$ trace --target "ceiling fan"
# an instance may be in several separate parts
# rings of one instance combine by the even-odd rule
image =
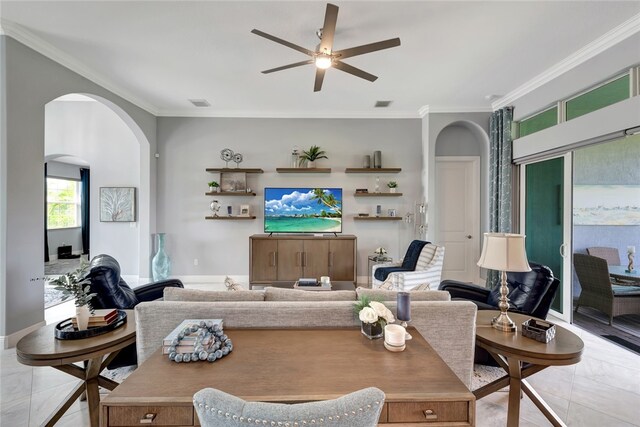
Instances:
[[[255,29],[250,32],[303,53],[311,57],[311,59],[282,66],[261,72],[265,74],[310,64],[315,64],[316,70],[314,93],[321,90],[326,70],[332,67],[345,72],[372,82],[378,77],[343,62],[342,60],[351,57],[398,46],[400,45],[400,39],[396,38],[337,51],[333,51],[333,43],[337,19],[338,7],[332,4],[327,4],[323,27],[316,32],[321,42],[313,51]]]

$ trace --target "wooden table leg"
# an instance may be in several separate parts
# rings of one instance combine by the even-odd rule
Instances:
[[[522,389],[532,401],[545,416],[554,426],[559,427],[566,427],[566,425],[554,411],[531,386],[526,380],[522,380]]]
[[[90,422],[91,427],[99,427],[99,405],[100,401],[98,381],[99,374],[101,370],[102,356],[89,360],[86,372],[86,383],[87,402],[89,410]]]
[[[510,381],[509,382],[509,399],[508,406],[507,427],[519,427],[520,410],[521,388],[521,365],[519,360],[512,358],[508,358],[509,372]]]
[[[84,382],[80,382],[67,396],[63,402],[57,407],[53,414],[44,421],[43,426],[48,427],[54,426],[57,422],[77,399],[84,390]]]

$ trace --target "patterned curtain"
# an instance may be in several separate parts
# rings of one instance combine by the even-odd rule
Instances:
[[[511,233],[512,229],[512,139],[511,130],[513,118],[513,107],[506,107],[492,113],[490,120],[490,145],[489,168],[490,189],[489,194],[489,232]],[[487,278],[487,284],[491,289],[499,283],[499,275],[497,271],[489,270]]]

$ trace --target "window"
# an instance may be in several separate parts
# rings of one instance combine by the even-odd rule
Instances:
[[[537,132],[555,125],[558,123],[557,117],[558,107],[553,107],[549,109],[523,120],[519,124],[519,137],[523,137],[530,134]]]
[[[583,115],[597,110],[621,101],[630,97],[630,76],[627,74],[567,101],[566,104],[566,119],[570,120]]]
[[[76,227],[80,227],[80,182],[66,179],[47,177],[47,229],[54,229]]]

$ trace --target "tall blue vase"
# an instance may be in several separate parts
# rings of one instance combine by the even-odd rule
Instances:
[[[170,277],[171,269],[171,261],[165,251],[164,244],[165,246],[165,232],[156,234],[157,247],[157,251],[155,255],[152,260],[152,270],[153,280],[156,281],[164,280]]]

